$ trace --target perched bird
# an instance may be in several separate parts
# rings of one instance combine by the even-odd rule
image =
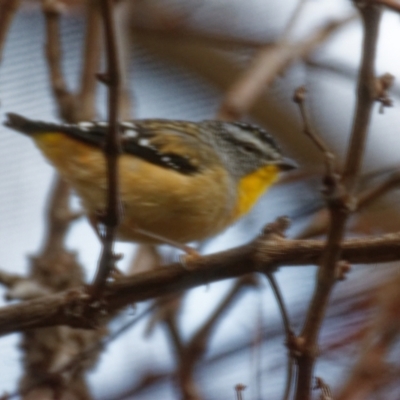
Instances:
[[[272,136],[259,127],[245,123],[208,120],[200,122],[149,119],[128,121],[119,123],[122,147],[122,153],[119,159],[120,198],[123,211],[122,219],[117,235],[120,240],[147,243],[163,242],[162,238],[179,243],[186,243],[211,237],[222,231],[248,212],[270,185],[277,180],[279,172],[295,168],[296,164],[284,156]],[[77,193],[90,219],[95,220],[99,212],[105,211],[107,186],[105,157],[102,148],[108,127],[107,122],[81,122],[77,124],[58,124],[32,120],[10,112],[4,125],[30,136],[45,156]]]

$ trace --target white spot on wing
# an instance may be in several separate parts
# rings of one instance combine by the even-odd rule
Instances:
[[[145,147],[149,147],[150,143],[149,139],[143,138],[139,140],[138,143],[141,146]]]
[[[128,138],[136,138],[138,136],[138,132],[133,129],[128,129],[124,130],[124,136]]]
[[[79,122],[78,125],[80,129],[84,130],[88,130],[88,129],[93,127],[94,125],[93,123],[89,122]]]
[[[125,128],[134,129],[136,128],[135,124],[131,122],[122,122],[120,125]]]

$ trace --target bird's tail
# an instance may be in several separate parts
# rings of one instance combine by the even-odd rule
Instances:
[[[52,131],[57,125],[52,123],[42,122],[44,121],[31,120],[24,117],[18,114],[12,113],[6,113],[7,118],[4,125],[12,129],[28,135],[32,135],[37,133],[46,132]]]

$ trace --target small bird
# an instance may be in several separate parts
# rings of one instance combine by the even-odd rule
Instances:
[[[142,243],[159,243],[171,241],[182,244],[205,239],[216,235],[232,224],[249,211],[264,192],[277,180],[279,172],[293,169],[297,165],[292,159],[285,158],[273,137],[261,128],[247,123],[210,120],[195,122],[154,119],[119,122],[122,151],[119,160],[120,199],[123,212],[117,234],[118,240]],[[58,124],[32,120],[10,112],[4,125],[30,136],[45,156],[77,193],[90,220],[96,222],[96,216],[105,211],[107,190],[106,168],[105,157],[102,150],[108,127],[107,122],[80,122],[76,124]]]

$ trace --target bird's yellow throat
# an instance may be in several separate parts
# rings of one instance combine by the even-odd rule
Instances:
[[[239,183],[238,188],[238,202],[236,210],[236,216],[237,218],[242,216],[248,212],[259,198],[278,178],[279,170],[277,166],[273,165],[269,165],[254,172],[242,178]]]

